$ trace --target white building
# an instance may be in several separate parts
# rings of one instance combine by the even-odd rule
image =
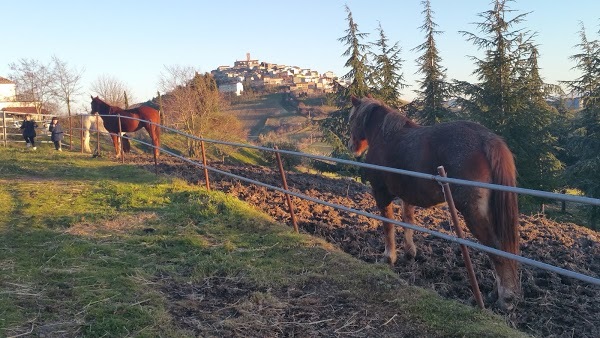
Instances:
[[[16,92],[16,84],[12,81],[6,78],[0,77],[0,111],[3,114],[37,114],[36,102],[25,102],[17,101]],[[46,109],[42,109],[42,113],[47,113]]]
[[[238,81],[238,82],[222,84],[218,87],[219,92],[224,93],[235,93],[236,96],[240,96],[243,91],[243,86],[242,82]]]
[[[0,78],[0,104],[9,101],[15,101],[16,93],[16,86],[14,82],[5,78],[1,77]]]

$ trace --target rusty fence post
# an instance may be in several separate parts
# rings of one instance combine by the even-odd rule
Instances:
[[[276,156],[283,186],[284,190],[288,192],[288,187],[286,178],[281,158],[278,147],[274,146]],[[289,210],[290,215],[293,226],[296,233],[299,233],[299,228],[296,219],[293,206],[290,195],[286,192],[284,193],[287,203]]]
[[[122,164],[123,163],[125,163],[124,158],[123,142],[122,131],[121,118],[120,114],[117,114],[118,124],[118,129],[119,133],[118,134],[119,147],[121,159]]]
[[[464,260],[472,290],[476,301],[479,308],[484,309],[483,299],[478,284],[473,268],[468,249],[465,244],[460,244],[461,252]],[[450,188],[448,183],[442,183],[443,191],[446,201],[448,205],[455,231],[458,237],[462,239],[464,238],[464,234],[461,229],[458,216],[453,199]],[[437,169],[440,176],[443,177],[447,177],[443,166],[439,166]]]
[[[6,127],[7,129],[6,120],[6,112],[4,111],[2,111],[2,116],[3,134],[3,139],[4,147],[7,147],[7,136]]]
[[[99,157],[100,155],[100,139],[99,122],[99,115],[96,115],[96,127],[97,143],[97,147],[96,152]]]
[[[203,169],[205,178],[206,186],[207,190],[210,191],[210,184],[207,166],[206,154],[205,150],[204,141],[200,139],[200,143],[202,156]]]
[[[73,150],[72,135],[73,135],[72,120],[73,116],[69,115],[68,119],[69,121],[69,150],[71,151]]]

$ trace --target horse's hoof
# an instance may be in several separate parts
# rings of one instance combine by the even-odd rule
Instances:
[[[502,297],[498,297],[497,304],[498,308],[502,311],[508,313],[506,312],[511,312],[515,310],[517,306],[519,299],[519,297],[513,294],[509,294]]]
[[[393,267],[395,264],[397,259],[396,258],[396,257],[383,256],[381,263],[383,263],[389,265],[391,267]]]
[[[414,260],[416,256],[416,247],[412,246],[412,247],[405,248],[405,255],[406,259],[410,260]]]

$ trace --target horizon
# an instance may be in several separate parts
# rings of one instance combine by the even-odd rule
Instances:
[[[91,92],[90,84],[99,77],[106,75],[116,78],[131,89],[132,102],[143,102],[157,95],[159,79],[167,66],[190,66],[202,73],[246,59],[246,52],[259,61],[313,69],[321,73],[332,71],[339,78],[349,71],[344,65],[347,57],[341,56],[346,47],[338,41],[347,28],[345,4],[349,7],[360,32],[369,34],[363,43],[372,42],[377,38],[375,29],[380,22],[391,44],[397,42],[402,49],[403,75],[409,87],[402,90],[402,98],[412,100],[420,79],[415,60],[419,55],[413,49],[424,41],[424,34],[419,29],[423,22],[421,0],[401,1],[384,0],[365,3],[359,0],[343,1],[327,1],[307,0],[300,5],[269,0],[258,3],[226,1],[217,2],[177,1],[173,3],[151,0],[141,5],[108,0],[100,6],[76,1],[38,2],[11,2],[4,5],[6,16],[3,21],[5,29],[3,51],[0,66],[0,77],[10,78],[9,64],[24,58],[47,63],[54,54],[73,68],[85,68],[82,81],[82,94],[75,106],[76,112],[90,107],[85,99]],[[524,22],[514,27],[537,33],[533,40],[538,44],[540,73],[545,81],[552,84],[575,79],[578,75],[569,57],[579,52],[574,46],[579,43],[580,22],[584,24],[589,41],[598,38],[600,3],[589,0],[572,3],[532,0],[507,2],[512,11],[507,17],[528,13]],[[432,0],[433,18],[441,33],[435,37],[448,80],[476,81],[472,74],[475,67],[472,57],[482,57],[483,53],[464,38],[459,31],[467,31],[480,35],[474,22],[481,21],[477,14],[492,9],[489,1],[466,0],[455,2]],[[24,23],[22,13],[27,13],[28,20]]]

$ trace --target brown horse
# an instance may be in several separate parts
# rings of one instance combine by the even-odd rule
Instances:
[[[436,175],[438,166],[443,166],[450,177],[467,180],[510,186],[516,185],[516,170],[512,154],[502,139],[481,125],[466,121],[442,123],[431,126],[420,126],[394,110],[371,98],[360,99],[353,97],[349,120],[350,126],[349,149],[358,156],[368,148],[366,163]],[[485,245],[515,254],[519,251],[517,194],[461,185],[451,185],[456,206],[463,216],[467,226],[477,239]],[[372,192],[382,216],[392,219],[394,215],[391,203],[395,197],[402,199],[402,214],[404,222],[414,224],[414,206],[429,207],[445,202],[441,187],[438,182],[366,168],[365,175],[372,187]],[[521,293],[517,262],[494,255],[490,255],[496,274],[499,305],[505,309],[512,309],[512,300]],[[385,241],[384,257],[393,265],[396,260],[395,226],[388,222],[383,222]],[[413,230],[404,229],[404,247],[408,258],[415,258],[416,250],[413,240]]]
[[[118,132],[134,132],[142,128],[145,128],[151,139],[154,147],[153,151],[155,163],[159,157],[160,136],[160,115],[158,111],[148,106],[142,106],[130,109],[122,109],[108,104],[97,97],[92,97],[91,106],[91,114],[97,113],[101,115],[105,129],[111,134],[117,157],[121,155]],[[127,153],[130,149],[130,143],[128,139],[123,138],[123,151]],[[122,116],[126,118],[118,118],[117,115]],[[119,127],[119,119],[120,121],[120,130]]]

